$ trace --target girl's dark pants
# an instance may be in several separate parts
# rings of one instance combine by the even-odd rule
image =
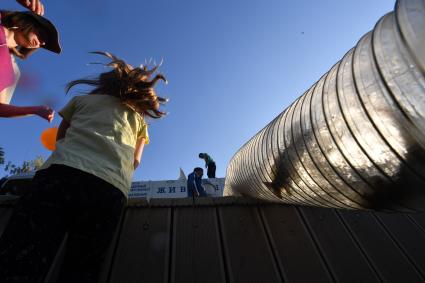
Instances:
[[[43,281],[67,231],[68,237],[64,261],[60,271],[58,282],[97,282],[100,273],[109,247],[119,223],[125,202],[125,198],[122,192],[107,182],[91,174],[63,165],[53,165],[48,168],[37,172],[33,180],[31,192],[21,198],[0,240],[0,282],[38,283]]]

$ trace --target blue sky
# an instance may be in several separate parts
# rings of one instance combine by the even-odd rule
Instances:
[[[134,176],[134,180],[161,180],[178,178],[179,166],[188,174],[197,166],[203,166],[203,161],[197,157],[199,152],[208,152],[217,163],[217,177],[224,177],[227,164],[235,152],[251,137],[268,123],[313,84],[355,44],[363,34],[371,30],[379,18],[394,9],[394,2],[386,0],[324,0],[320,1],[304,0],[293,1],[281,0],[219,0],[209,1],[189,0],[121,1],[101,0],[73,0],[61,1],[45,0],[46,17],[53,21],[59,30],[63,53],[59,56],[43,50],[37,52],[27,61],[19,61],[22,75],[27,83],[16,91],[12,103],[19,105],[38,105],[50,100],[58,111],[73,96],[64,94],[64,86],[68,81],[93,75],[103,71],[102,67],[86,64],[100,59],[87,52],[98,50],[109,51],[135,65],[142,64],[146,59],[165,60],[160,70],[168,79],[169,85],[158,84],[158,94],[171,99],[165,109],[170,114],[163,119],[150,121],[151,144],[146,146],[141,163]],[[6,151],[6,159],[18,164],[41,155],[47,158],[50,152],[41,145],[40,135],[46,127],[59,125],[61,118],[57,115],[51,125],[36,116],[16,119],[0,119],[0,145]],[[21,9],[13,0],[4,0],[1,9]],[[0,167],[0,177],[4,175],[3,167]]]

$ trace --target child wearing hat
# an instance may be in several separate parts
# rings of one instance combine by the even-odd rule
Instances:
[[[54,116],[54,111],[46,105],[34,106],[26,106],[24,107],[9,105],[20,74],[19,69],[15,61],[14,56],[25,59],[40,47],[59,54],[61,50],[58,37],[58,32],[52,23],[45,18],[32,12],[22,12],[0,11],[1,22],[0,27],[0,117],[7,117],[5,118],[33,115],[37,115],[51,122]]]

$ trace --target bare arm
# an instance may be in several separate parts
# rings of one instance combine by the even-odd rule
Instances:
[[[134,169],[136,169],[140,163],[144,147],[146,140],[144,137],[142,138],[141,138],[136,142],[136,146],[134,154]]]
[[[15,117],[19,117],[31,115],[37,115],[46,120],[50,122],[54,119],[54,111],[47,106],[42,105],[40,106],[19,106],[9,105],[6,101],[6,88],[0,92],[0,117],[9,118]]]
[[[62,119],[62,120],[59,126],[57,134],[56,141],[58,141],[64,138],[66,134],[66,132],[70,125],[66,120]]]
[[[194,192],[193,192],[196,197],[199,197],[200,193],[199,195],[199,190],[197,185],[196,182],[195,178],[194,177],[193,182],[195,190]]]
[[[31,115],[37,115],[45,119],[50,122],[53,120],[54,116],[54,111],[49,108],[50,107],[44,106],[24,106],[24,107],[5,104],[0,103],[0,117],[7,118],[17,117],[21,117]]]
[[[39,15],[44,15],[44,6],[41,2],[40,0],[17,0],[17,2],[26,8],[30,10]]]

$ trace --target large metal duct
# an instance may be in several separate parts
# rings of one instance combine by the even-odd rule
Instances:
[[[233,157],[228,165],[225,187],[225,195],[244,195],[257,198],[288,203],[340,208],[398,210],[425,210],[425,0],[398,0],[394,11],[383,16],[372,31],[364,35],[357,44],[316,83],[277,117],[243,146]]]

